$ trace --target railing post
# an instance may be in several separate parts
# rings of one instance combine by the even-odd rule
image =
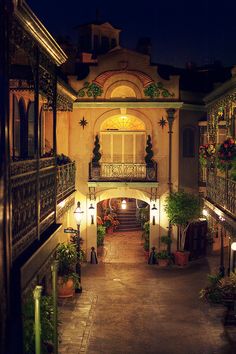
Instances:
[[[58,317],[57,298],[57,280],[58,266],[58,262],[56,259],[51,266],[52,278],[52,285],[53,305],[53,338],[54,350],[54,354],[58,354],[58,331],[57,327],[58,323]]]
[[[42,286],[36,286],[33,292],[35,309],[35,354],[41,354],[41,325],[40,306],[41,294],[42,290]]]

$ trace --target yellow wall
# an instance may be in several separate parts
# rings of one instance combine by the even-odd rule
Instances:
[[[160,243],[160,235],[167,235],[168,220],[164,211],[165,199],[168,193],[168,167],[169,143],[168,124],[162,128],[158,122],[163,118],[167,121],[167,113],[165,108],[132,108],[120,109],[119,101],[113,108],[103,108],[99,107],[99,101],[110,99],[113,89],[123,85],[127,85],[131,82],[130,86],[137,94],[137,99],[148,100],[144,95],[141,79],[130,74],[132,70],[142,71],[152,78],[154,82],[161,81],[168,90],[174,94],[174,100],[179,99],[179,77],[171,77],[170,80],[163,80],[158,76],[156,67],[150,66],[149,57],[134,52],[121,50],[108,53],[107,55],[100,57],[98,61],[99,65],[95,67],[91,67],[89,75],[85,80],[79,81],[74,77],[70,77],[70,84],[78,91],[83,85],[84,81],[92,82],[104,71],[120,69],[120,61],[123,59],[127,61],[129,73],[121,72],[117,75],[115,74],[107,79],[103,88],[103,96],[98,98],[98,102],[95,106],[86,108],[81,108],[75,104],[73,112],[69,113],[67,121],[65,116],[58,118],[58,151],[65,149],[68,143],[68,153],[71,158],[76,161],[76,201],[81,201],[81,208],[86,212],[90,205],[88,183],[88,167],[93,155],[94,141],[96,134],[100,134],[100,130],[103,122],[108,118],[124,114],[132,116],[142,120],[146,127],[146,137],[149,133],[151,136],[154,154],[154,159],[158,164],[158,179],[159,183],[158,192],[158,198],[156,202],[158,209],[157,221],[156,225],[151,225],[150,247],[154,245],[158,247]],[[130,197],[144,200],[152,205],[150,202],[150,188],[132,189],[128,188],[110,189],[105,190],[100,187],[96,189],[96,200],[95,204],[104,199],[115,197]],[[180,112],[176,111],[172,137],[173,141],[172,146],[172,178],[174,191],[178,189],[179,181],[179,114]],[[84,217],[81,227],[81,233],[86,237],[85,246],[87,249],[88,258],[92,246],[96,247],[96,225],[91,225],[89,213],[87,212]],[[80,126],[79,121],[84,118],[88,123],[84,129]],[[69,131],[67,143],[64,139],[65,131]],[[80,101],[87,100],[88,102],[88,97],[79,98]],[[152,215],[150,215],[150,222],[152,219]],[[165,98],[161,98],[164,103]]]

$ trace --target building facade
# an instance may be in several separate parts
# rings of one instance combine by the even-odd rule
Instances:
[[[150,206],[150,246],[160,247],[160,237],[172,232],[173,242],[172,251],[176,250],[176,229],[171,230],[165,211],[165,199],[169,193],[182,189],[198,194],[198,162],[199,130],[201,140],[216,139],[217,134],[224,138],[222,129],[229,130],[234,136],[234,78],[206,98],[206,106],[203,101],[203,94],[190,89],[183,81],[181,70],[163,75],[161,66],[152,64],[149,55],[122,48],[119,41],[120,29],[115,28],[108,22],[96,22],[78,27],[78,55],[68,62],[65,53],[24,1],[1,1],[1,44],[4,48],[0,52],[1,94],[2,102],[0,106],[1,122],[1,145],[0,174],[1,188],[0,228],[1,276],[0,290],[1,296],[1,348],[3,353],[22,353],[22,307],[26,298],[31,295],[36,285],[41,285],[45,293],[50,292],[52,279],[51,267],[54,263],[56,250],[59,243],[68,240],[62,229],[75,226],[74,210],[79,200],[84,214],[81,226],[81,233],[84,240],[83,247],[89,261],[91,247],[97,248],[97,225],[96,221],[98,203],[116,198],[141,200]],[[214,213],[217,207],[225,213],[224,219],[232,226],[234,213],[234,183],[227,178],[222,183],[222,177],[202,169],[202,190],[206,195],[205,206]],[[227,186],[227,200],[219,201],[218,186]],[[228,119],[216,121],[216,112],[220,108]],[[7,341],[9,330],[14,341]],[[61,73],[60,67],[64,68],[67,77]],[[205,118],[208,109],[208,124]]]
[[[228,144],[229,139],[232,138],[232,146],[234,146],[235,132],[235,114],[236,110],[235,95],[235,67],[231,72],[232,77],[209,94],[205,99],[207,110],[207,121],[205,125],[200,128],[202,143],[212,144],[216,149],[215,155],[209,158],[207,166],[203,168],[203,173],[205,180],[205,189],[203,186],[203,192],[205,196],[205,201],[204,203],[208,219],[209,226],[215,244],[215,248],[221,250],[221,267],[223,273],[229,272],[232,268],[233,254],[230,246],[235,238],[235,196],[234,157],[234,152],[231,153],[231,148]],[[223,167],[221,162],[225,159],[224,151],[227,156],[227,161]],[[219,150],[220,147],[225,149],[222,153]]]

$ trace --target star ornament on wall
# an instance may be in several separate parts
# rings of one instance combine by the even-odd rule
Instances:
[[[162,128],[162,129],[166,126],[167,122],[167,121],[162,117],[160,121],[159,120],[159,124]]]
[[[83,130],[84,128],[88,123],[87,120],[85,120],[84,116],[83,119],[81,119],[79,123],[82,128],[83,126]]]

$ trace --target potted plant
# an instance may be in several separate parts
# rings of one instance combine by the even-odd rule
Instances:
[[[167,249],[170,244],[171,246],[172,241],[170,237],[168,235],[166,236],[161,236],[160,240],[162,244],[164,244],[166,247],[166,249],[162,250],[161,251],[157,253],[157,257],[159,266],[167,266],[169,264],[170,256]]]
[[[201,166],[206,168],[208,163],[210,167],[211,166],[213,165],[213,158],[216,152],[215,144],[207,144],[205,145],[201,145],[199,149],[199,161]]]
[[[115,213],[113,216],[111,213],[104,216],[104,221],[103,223],[106,228],[106,232],[110,234],[112,234],[115,228],[119,225],[119,221],[115,218]]]
[[[64,298],[73,296],[76,288],[77,290],[80,286],[78,273],[75,273],[75,268],[77,261],[78,254],[77,253],[76,245],[72,243],[62,243],[57,247],[56,257],[59,262],[58,273],[58,296]]]
[[[235,180],[236,172],[235,174],[236,168],[236,145],[234,139],[230,137],[229,137],[220,145],[219,145],[217,153],[217,168],[222,172],[226,174],[226,178],[228,178],[228,171],[230,171],[230,177]]]
[[[97,246],[100,247],[98,246],[103,246],[104,242],[104,238],[105,236],[106,230],[105,226],[99,225],[97,227]]]
[[[149,256],[149,239],[150,229],[150,225],[149,221],[148,221],[144,223],[143,228],[142,239],[144,240],[144,244],[143,244],[145,255],[145,259],[148,260]]]
[[[182,266],[187,265],[190,253],[184,249],[187,230],[191,223],[195,221],[200,215],[200,202],[198,197],[192,194],[180,191],[172,193],[167,197],[166,201],[165,210],[169,219],[171,224],[178,226],[177,250],[175,253],[175,264]]]
[[[163,250],[159,252],[157,252],[156,258],[157,256],[159,266],[164,267],[166,267],[169,263],[170,256],[169,255],[167,250]]]

